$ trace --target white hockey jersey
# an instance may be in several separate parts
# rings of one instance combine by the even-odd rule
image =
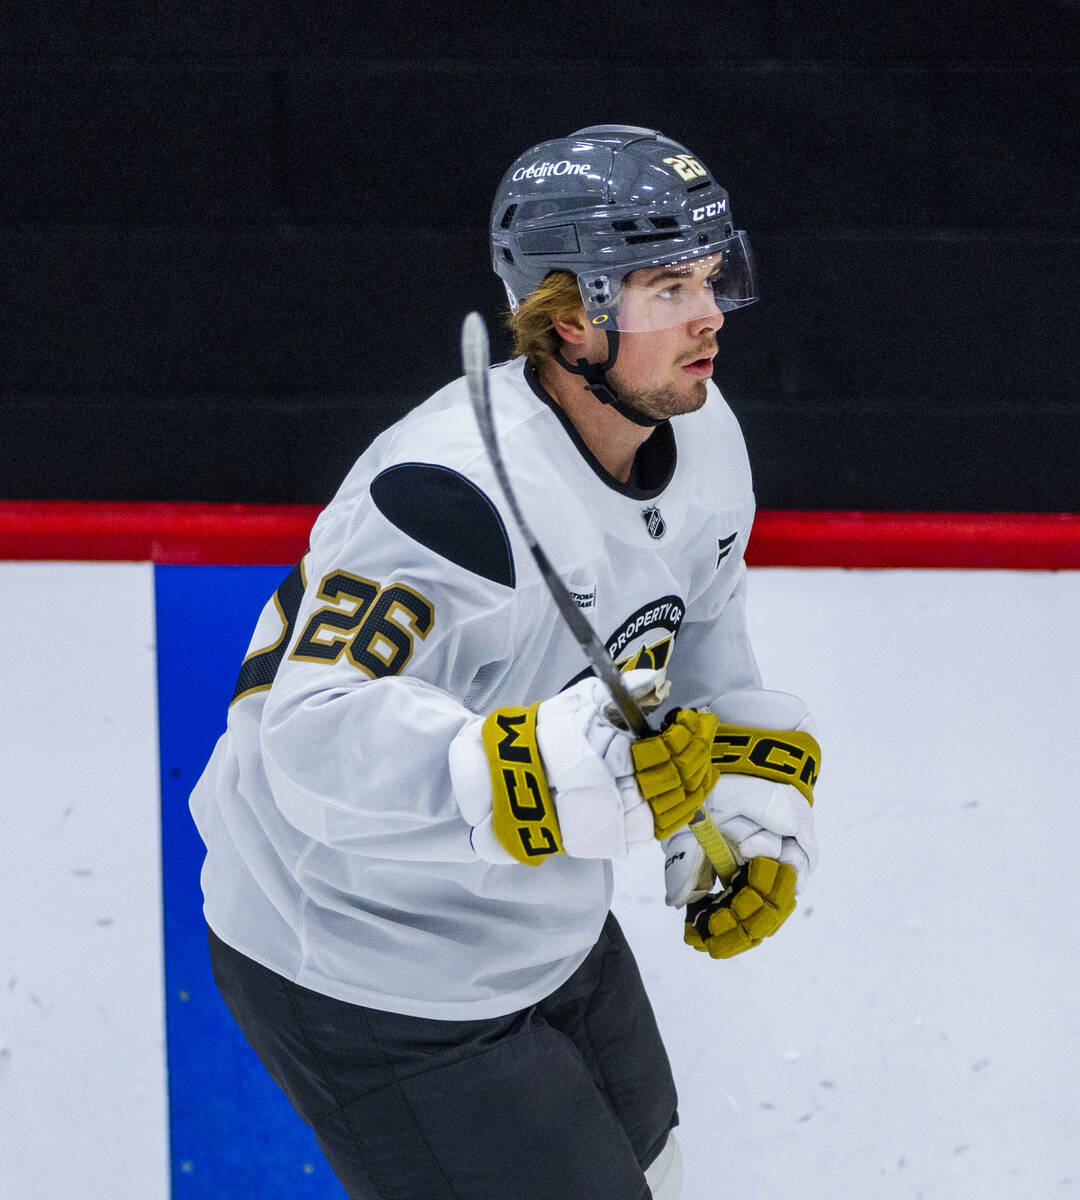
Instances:
[[[508,511],[479,437],[463,380],[459,378],[384,433],[363,454],[313,528],[309,552],[265,606],[244,661],[224,732],[190,800],[207,852],[202,877],[207,922],[226,943],[300,985],[352,1003],[423,1017],[470,1020],[501,1015],[535,1003],[565,981],[593,947],[613,893],[611,863],[557,855],[538,866],[488,864],[477,857],[451,788],[447,747],[466,721],[495,707],[549,698],[588,671],[588,662],[562,620]],[[743,554],[754,515],[749,465],[738,424],[712,382],[704,408],[658,427],[640,450],[630,482],[623,485],[605,472],[520,358],[491,370],[491,392],[499,441],[522,510],[561,578],[620,666],[664,666],[672,683],[671,705],[697,706],[730,689],[761,685],[745,631]]]

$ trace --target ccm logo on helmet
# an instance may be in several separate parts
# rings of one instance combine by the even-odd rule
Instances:
[[[692,210],[691,217],[695,222],[714,217],[726,211],[727,203],[726,198]]]
[[[533,178],[543,178],[549,176],[576,176],[587,175],[590,169],[590,164],[573,163],[568,160],[559,160],[555,162],[544,161],[521,168],[514,172],[512,179],[516,181]]]

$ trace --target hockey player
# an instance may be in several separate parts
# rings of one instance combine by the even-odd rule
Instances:
[[[681,1178],[674,1080],[632,955],[610,910],[613,862],[641,843],[664,840],[667,903],[689,907],[685,941],[719,959],[752,947],[781,926],[816,855],[810,810],[819,754],[801,701],[763,689],[744,627],[744,555],[754,510],[746,451],[736,422],[710,377],[724,314],[757,298],[749,239],[734,227],[726,191],[685,147],[647,129],[599,125],[527,150],[503,177],[490,218],[494,268],[506,285],[517,357],[490,372],[500,447],[530,527],[635,690],[671,686],[663,732],[635,742],[610,719],[609,696],[569,634],[504,504],[459,378],[375,439],[314,525],[308,552],[264,608],[240,672],[226,727],[190,803],[207,850],[202,880],[215,976],[227,1004],[267,1068],[313,1131],[353,1200],[677,1200]],[[685,823],[702,802],[746,863],[729,889],[708,896],[714,878]]]

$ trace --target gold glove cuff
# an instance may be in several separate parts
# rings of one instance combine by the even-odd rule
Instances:
[[[517,860],[527,865],[536,866],[552,855],[564,852],[559,824],[543,768],[538,745],[536,727],[539,702],[527,707],[507,707],[495,710],[487,716],[480,730],[490,772],[493,798],[493,831],[500,844]]]
[[[717,775],[730,772],[757,776],[796,787],[812,807],[814,786],[818,778],[821,755],[819,744],[811,734],[798,731],[773,731],[735,725],[720,724],[713,740],[712,763]]]

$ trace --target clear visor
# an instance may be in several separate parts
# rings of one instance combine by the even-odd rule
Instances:
[[[582,273],[577,276],[587,318],[593,325],[629,332],[645,332],[673,327],[747,305],[757,299],[756,271],[747,233],[737,230],[732,236],[689,251],[684,258],[652,264],[635,263]]]

